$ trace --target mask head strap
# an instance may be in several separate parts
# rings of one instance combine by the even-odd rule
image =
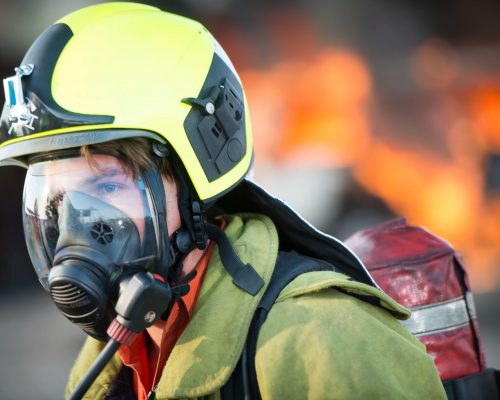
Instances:
[[[175,252],[173,247],[170,243],[168,237],[168,230],[166,220],[166,200],[164,188],[160,173],[154,165],[152,167],[143,173],[144,182],[149,188],[151,195],[153,206],[157,214],[159,249],[159,259],[155,271],[166,280],[169,275],[170,266],[174,265],[175,259]]]

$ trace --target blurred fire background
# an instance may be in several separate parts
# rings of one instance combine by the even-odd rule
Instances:
[[[464,255],[476,300],[488,358],[492,366],[500,367],[500,324],[498,310],[500,289],[500,4],[495,0],[420,2],[405,0],[264,0],[188,0],[180,1],[143,1],[200,20],[209,28],[229,54],[244,83],[252,115],[256,151],[255,180],[284,199],[320,229],[342,239],[357,230],[402,214],[411,224],[423,225],[448,241]],[[20,213],[23,170],[2,168],[0,206],[1,229],[0,310],[0,357],[0,398],[59,398],[72,361],[83,338],[55,309],[38,285],[25,250]],[[67,13],[96,1],[21,0],[0,2],[0,70],[2,78],[12,75],[30,44],[45,27]]]

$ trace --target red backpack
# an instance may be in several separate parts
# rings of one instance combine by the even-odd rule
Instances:
[[[432,356],[450,398],[498,398],[498,371],[486,368],[486,362],[482,346],[472,294],[465,269],[460,255],[446,242],[422,228],[408,225],[403,217],[357,232],[346,240],[345,244],[358,255],[381,288],[389,295],[401,304],[411,309],[412,318],[403,322],[407,329],[426,345],[427,352]],[[469,387],[470,392],[464,392],[464,384]],[[479,397],[479,391],[485,391],[484,397]],[[457,392],[454,397],[450,396],[450,392]]]

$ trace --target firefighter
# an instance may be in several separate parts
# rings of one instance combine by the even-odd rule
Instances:
[[[107,342],[121,346],[85,394],[87,399],[144,398],[259,398],[269,399],[382,398],[445,398],[444,391],[432,361],[421,344],[397,322],[410,314],[378,288],[360,261],[341,242],[314,229],[289,208],[246,177],[254,163],[250,119],[242,84],[227,55],[210,33],[200,23],[142,4],[113,2],[84,8],[59,20],[41,34],[28,51],[14,75],[4,79],[6,101],[0,121],[0,159],[3,164],[13,163],[27,168],[23,202],[23,224],[30,257],[41,283],[62,313],[89,336],[71,372],[66,395],[73,392]],[[273,298],[252,352],[248,337],[256,310]],[[300,265],[311,271],[293,276],[289,274]]]

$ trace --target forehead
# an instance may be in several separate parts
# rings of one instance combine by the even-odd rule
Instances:
[[[124,167],[116,157],[109,155],[95,154],[91,164],[85,157],[74,157],[40,162],[33,165],[31,169],[31,175],[35,176],[40,175],[48,177],[56,177],[68,179],[83,179],[89,177],[103,175],[118,174],[127,175]]]

